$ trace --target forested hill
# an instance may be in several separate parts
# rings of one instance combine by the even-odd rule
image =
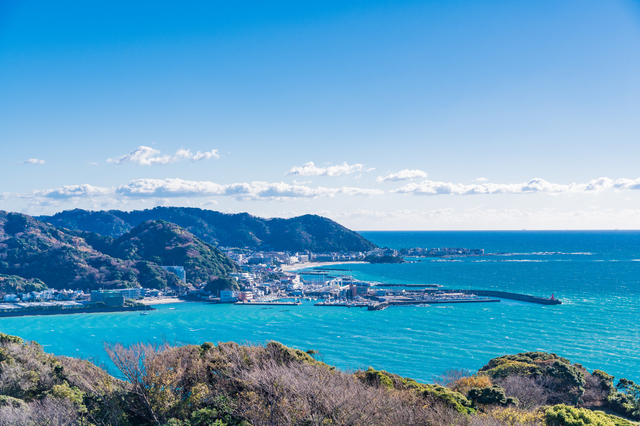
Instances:
[[[327,218],[315,215],[305,215],[288,219],[275,218],[267,219],[256,217],[246,213],[230,214],[196,208],[176,207],[157,207],[153,209],[127,212],[116,210],[94,212],[78,209],[58,213],[52,216],[40,216],[38,219],[69,229],[93,232],[107,236],[118,237],[144,222],[152,220],[161,220],[179,225],[207,243],[230,247],[245,247],[253,249],[271,249],[279,251],[300,251],[309,250],[315,252],[346,251],[369,251],[377,246],[358,234]]]
[[[146,261],[161,265],[177,265],[184,266],[190,283],[199,284],[205,284],[217,277],[226,276],[232,272],[236,272],[240,269],[231,259],[214,246],[201,240],[186,230],[174,224],[163,221],[147,221],[137,226],[130,231],[117,238],[99,235],[95,233],[82,232],[78,234],[83,236],[89,245],[115,258],[134,261]]]
[[[139,286],[152,288],[177,287],[182,285],[176,275],[161,268],[161,264],[180,265],[186,268],[188,283],[205,285],[238,269],[235,263],[211,244],[206,243],[176,225],[164,222],[145,222],[116,239],[88,232],[75,231],[59,228],[26,215],[0,211],[0,278],[2,290],[6,292],[40,290],[47,287],[59,289],[76,289],[121,288]]]

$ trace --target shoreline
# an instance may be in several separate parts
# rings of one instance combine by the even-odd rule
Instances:
[[[324,266],[338,265],[351,264],[366,264],[369,262],[361,261],[340,261],[336,262],[309,262],[301,264],[285,265],[280,266],[283,272],[295,271],[312,268]]]

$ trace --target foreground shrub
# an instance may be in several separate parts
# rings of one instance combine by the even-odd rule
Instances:
[[[484,375],[473,375],[471,376],[461,377],[446,387],[448,387],[454,391],[461,393],[463,395],[468,396],[469,391],[473,388],[482,388],[491,387],[493,384],[491,380],[488,376]]]
[[[480,414],[471,419],[470,422],[471,426],[487,426],[491,425],[500,426],[545,426],[544,413],[540,411],[526,411],[513,407],[507,407],[505,408],[497,408],[485,413]]]
[[[546,422],[550,426],[584,426],[588,425],[597,426],[615,426],[615,424],[604,412],[594,411],[582,408],[577,408],[561,404],[560,405],[556,405],[546,410],[545,415]]]
[[[480,371],[497,381],[504,380],[510,377],[518,376],[536,380],[545,390],[547,401],[552,404],[562,403],[575,405],[581,402],[585,389],[585,377],[586,371],[580,364],[573,364],[567,359],[552,353],[536,352],[527,352],[514,355],[507,355],[492,359]]]

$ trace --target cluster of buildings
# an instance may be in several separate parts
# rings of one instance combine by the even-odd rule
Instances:
[[[402,256],[403,255],[415,257],[428,257],[451,256],[463,256],[484,255],[484,249],[453,248],[443,247],[445,248],[415,248],[405,249],[401,251]]]
[[[3,301],[11,303],[24,302],[22,303],[31,302],[42,302],[65,301],[85,301],[90,299],[89,295],[80,290],[62,290],[48,289],[40,292],[16,293],[7,293],[3,295]]]
[[[286,252],[242,250],[223,248],[227,255],[237,263],[242,266],[244,270],[249,271],[254,267],[260,265],[288,265],[311,262],[330,262],[361,261],[370,256],[403,256],[426,257],[451,256],[463,256],[484,255],[484,249],[454,248],[447,247],[435,248],[424,248],[416,247],[412,248],[399,250],[387,248],[377,248],[369,251],[361,252],[336,252],[316,253],[308,251],[294,253]]]
[[[49,289],[39,292],[17,293],[12,293],[1,295],[0,311],[12,311],[24,309],[38,309],[55,308],[59,309],[78,308],[84,308],[100,306],[113,307],[123,307],[128,299],[140,299],[146,296],[157,296],[161,295],[160,290],[139,288],[114,289],[110,290],[96,290],[86,293],[81,290],[61,290]]]
[[[258,251],[223,249],[229,257],[242,266],[265,265],[288,265],[312,262],[350,261],[363,260],[370,252],[338,252],[316,253],[308,251],[292,253],[290,252]]]

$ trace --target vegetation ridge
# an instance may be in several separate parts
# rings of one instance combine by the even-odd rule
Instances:
[[[136,344],[126,347],[118,343],[105,345],[105,350],[118,371],[119,379],[87,361],[45,353],[40,345],[0,333],[0,425],[165,425],[169,426],[292,425],[357,425],[514,426],[518,425],[561,426],[631,426],[633,422],[620,416],[639,419],[639,385],[621,378],[614,387],[613,377],[599,370],[589,372],[581,366],[554,354],[531,352],[494,358],[476,373],[454,370],[446,372],[433,384],[426,384],[373,368],[352,373],[343,372],[321,361],[316,351],[303,352],[272,341],[264,345],[248,346],[228,343],[176,346],[165,343],[161,345]]]

